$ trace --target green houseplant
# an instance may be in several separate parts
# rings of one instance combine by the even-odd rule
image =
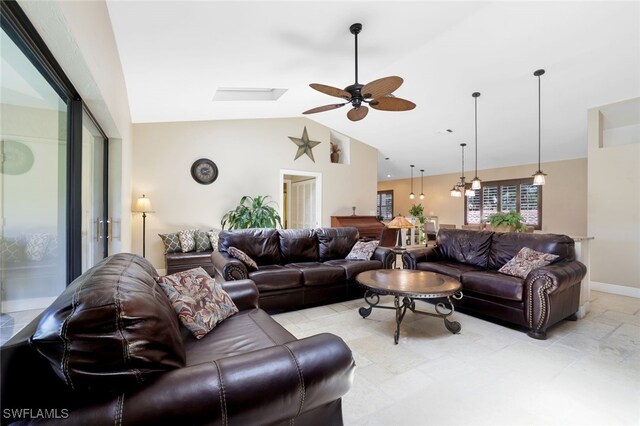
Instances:
[[[512,210],[508,212],[498,212],[489,216],[488,220],[494,230],[500,232],[522,232],[527,229],[527,225],[523,223],[523,219],[520,213]]]
[[[282,227],[281,219],[275,208],[270,204],[275,204],[274,201],[269,201],[270,196],[257,196],[253,198],[249,196],[243,196],[238,205],[223,216],[221,223],[223,230],[228,223],[230,229],[263,228],[276,228],[278,226]]]
[[[423,213],[424,213],[424,207],[420,204],[414,204],[409,210],[409,214],[414,217],[417,218],[420,224],[424,224],[426,220],[426,218]]]

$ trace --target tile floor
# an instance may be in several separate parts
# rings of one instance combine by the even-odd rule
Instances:
[[[356,310],[364,304],[359,300],[275,315],[274,318],[299,338],[323,332],[333,333],[343,338],[352,350],[357,365],[354,384],[343,400],[344,425],[640,425],[640,300],[592,291],[590,311],[585,318],[575,322],[565,321],[552,328],[544,341],[531,339],[525,333],[456,312],[453,317],[462,324],[461,334],[453,335],[446,331],[442,319],[407,313],[402,325],[399,345],[393,345],[394,315],[392,311],[375,309],[367,319],[361,319]]]
[[[344,425],[640,425],[640,299],[592,291],[590,311],[585,318],[575,322],[566,321],[552,328],[546,341],[531,340],[525,333],[456,312],[453,317],[463,325],[459,335],[450,335],[440,319],[407,313],[402,325],[399,345],[393,345],[394,315],[392,311],[375,309],[367,319],[362,319],[356,311],[364,302],[357,300],[275,315],[275,319],[299,338],[323,332],[333,333],[343,338],[352,350],[357,365],[354,384],[343,400]],[[0,345],[41,312],[37,310],[0,315]]]

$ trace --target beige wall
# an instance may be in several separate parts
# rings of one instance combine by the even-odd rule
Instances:
[[[144,193],[151,199],[155,213],[148,215],[146,232],[147,258],[158,268],[164,268],[163,245],[157,233],[174,232],[181,229],[219,227],[222,215],[237,205],[242,195],[270,195],[278,204],[280,197],[280,173],[282,169],[322,173],[322,226],[330,226],[330,216],[351,214],[351,207],[356,206],[358,214],[375,214],[376,202],[377,150],[355,140],[351,140],[349,164],[331,164],[329,156],[329,129],[306,118],[281,119],[210,121],[134,125],[133,170],[133,199]],[[193,180],[190,174],[191,163],[200,158],[210,158],[219,168],[219,178],[212,185],[200,185]],[[313,149],[315,164],[306,154],[294,161],[297,147],[287,136],[301,137],[305,125],[310,139],[322,142]],[[133,251],[141,254],[141,218],[137,214],[133,219]]]
[[[588,145],[589,164],[588,171],[588,192],[589,200],[588,207],[589,235],[595,237],[591,244],[591,279],[595,282],[633,288],[630,294],[640,295],[640,254],[640,140],[635,143],[602,147],[603,120],[602,107],[589,110]],[[638,98],[633,102],[640,102]]]
[[[584,236],[587,232],[587,159],[577,159],[564,161],[543,163],[541,168],[548,174],[543,191],[542,232],[567,234],[573,236]],[[424,207],[425,214],[438,216],[439,223],[456,224],[459,228],[464,222],[464,202],[462,198],[454,198],[450,196],[450,189],[459,179],[459,173],[424,177],[424,186],[425,200],[421,202]],[[410,192],[410,179],[378,182],[378,190],[394,190],[394,214],[408,215],[408,211],[412,204],[421,203],[418,198],[410,200],[408,196]],[[525,165],[484,170],[479,170],[478,175],[482,180],[487,181],[530,177],[537,168],[537,164]],[[414,179],[414,193],[419,195],[421,188],[420,177]]]

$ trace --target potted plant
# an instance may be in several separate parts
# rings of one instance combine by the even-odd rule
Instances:
[[[423,213],[424,213],[424,207],[420,204],[414,204],[409,210],[409,214],[414,217],[418,220],[420,224],[424,224],[426,220],[426,218]]]
[[[257,196],[253,198],[249,196],[243,196],[238,205],[223,216],[221,223],[223,230],[228,223],[230,229],[263,228],[276,228],[278,226],[282,227],[281,219],[275,208],[269,204],[276,204],[268,200],[271,196]]]
[[[512,210],[508,212],[498,212],[489,216],[488,220],[495,232],[522,232],[527,229],[527,225],[523,223],[523,219],[520,213]]]

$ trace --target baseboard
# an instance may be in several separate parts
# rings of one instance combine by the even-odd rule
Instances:
[[[11,312],[16,312],[37,309],[43,309],[48,307],[57,297],[43,297],[41,298],[37,298],[14,300],[8,300],[2,301],[1,310],[2,313]]]
[[[640,298],[640,288],[636,288],[612,284],[591,281],[590,286],[590,290],[626,296],[629,297]]]

